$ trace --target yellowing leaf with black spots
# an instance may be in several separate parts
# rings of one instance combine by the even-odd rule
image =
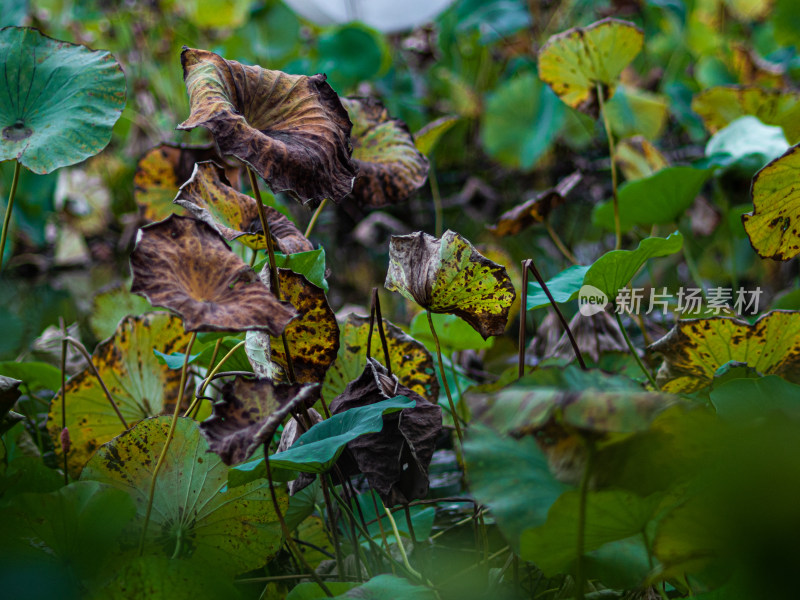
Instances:
[[[223,168],[212,161],[206,161],[195,164],[190,178],[182,185],[174,202],[187,210],[190,215],[205,222],[217,231],[228,241],[238,240],[252,249],[266,249],[267,246],[255,199],[236,190],[227,179]],[[282,253],[289,254],[314,250],[313,246],[287,217],[271,207],[265,205],[264,209],[271,233]]]
[[[167,219],[144,227],[139,232],[136,245],[131,255],[131,268],[133,275],[132,292],[145,296],[152,305],[169,308],[182,316],[187,331],[230,331],[263,330],[278,336],[296,314],[290,305],[278,301],[250,267],[245,264],[227,245],[222,237],[212,227],[196,219],[171,214]]]
[[[182,209],[172,202],[181,185],[191,177],[196,162],[211,160],[222,163],[222,160],[212,145],[191,146],[163,143],[149,150],[139,159],[134,177],[134,198],[144,218],[149,221],[159,221],[174,213],[182,213]],[[233,185],[238,185],[240,169],[227,166],[226,175]]]
[[[339,328],[334,314],[322,289],[310,283],[303,275],[295,273],[289,269],[279,269],[281,297],[296,309],[299,316],[286,326],[285,333],[293,363],[296,383],[321,383],[325,377],[325,373],[336,358],[339,347]],[[287,366],[283,340],[274,338],[271,340],[272,360],[286,370]]]
[[[754,176],[751,188],[754,207],[752,212],[742,215],[743,225],[753,247],[761,257],[787,261],[800,253],[800,184],[800,146],[794,146],[781,156],[767,164]]]
[[[383,319],[392,372],[401,384],[434,403],[438,401],[439,391],[439,382],[435,372],[433,358],[423,343],[416,340],[387,320]],[[322,389],[323,396],[329,403],[344,391],[348,383],[358,378],[367,366],[367,357],[366,352],[369,335],[369,317],[350,313],[342,326],[341,343],[336,361],[327,372]],[[372,335],[370,349],[371,355],[379,359],[381,363],[386,363],[376,322]]]
[[[712,87],[701,92],[694,97],[691,106],[692,110],[700,116],[709,132],[714,133],[740,117],[750,115],[757,117],[764,124],[782,127],[789,143],[797,143],[800,139],[800,93],[773,89],[766,89],[756,86],[745,86],[731,85]]]
[[[372,99],[343,98],[342,102],[353,124],[351,139],[353,147],[353,160],[359,169],[355,182],[352,195],[361,206],[378,207],[403,202],[426,182],[428,170],[428,160],[416,147],[412,135],[404,122],[391,117],[386,109],[379,101]]]
[[[154,354],[154,349],[167,354],[184,351],[191,337],[184,332],[180,319],[165,312],[152,312],[141,316],[129,316],[122,320],[112,337],[98,345],[93,354],[93,361],[128,427],[144,418],[172,412],[179,395],[180,372],[161,364]],[[88,367],[67,381],[66,389],[66,424],[72,444],[67,458],[70,472],[76,476],[98,447],[123,432],[125,428],[109,402],[92,371]],[[47,426],[61,464],[62,399],[60,394],[52,399]]]
[[[318,385],[286,385],[274,384],[270,379],[246,379],[238,376],[233,382],[226,383],[222,391],[223,399],[212,406],[213,415],[200,424],[201,431],[209,443],[211,451],[219,455],[225,464],[231,465],[243,462],[265,443],[270,443],[277,429],[291,412],[297,412],[311,406],[319,395]]]
[[[281,529],[271,501],[268,482],[262,479],[221,491],[227,485],[228,469],[217,456],[209,452],[209,447],[193,419],[179,418],[156,483],[151,514],[143,554],[179,559],[191,558],[194,564],[234,575],[261,567],[278,551],[282,543]],[[135,556],[139,536],[147,508],[149,492],[155,466],[163,449],[172,417],[159,417],[145,420],[100,448],[85,467],[81,478],[108,484],[127,492],[133,499],[137,509],[137,518],[128,532],[132,543],[130,553]],[[287,495],[277,488],[278,502],[283,512],[288,506]]]
[[[349,140],[352,125],[345,109],[322,73],[314,76],[293,75],[227,60],[209,51],[184,47],[180,56],[192,114],[177,128],[185,131],[200,127],[210,130],[224,156],[232,155],[249,165],[266,181],[274,192],[288,192],[303,202],[328,198],[337,202],[352,191],[356,168],[350,159],[351,150]]]
[[[741,320],[724,317],[682,320],[662,338],[651,345],[648,350],[663,355],[664,361],[657,374],[657,381],[664,391],[688,393],[702,388],[711,382],[718,368],[731,361],[744,363],[765,375],[778,375],[791,382],[800,383],[800,312],[784,311],[772,311],[751,324]]]
[[[643,32],[631,22],[609,18],[594,23],[585,28],[576,27],[552,36],[541,49],[538,56],[539,75],[567,105],[594,116],[598,116],[599,102],[597,95],[598,84],[606,100],[612,97],[618,79],[623,70],[641,50],[644,40]]]
[[[454,314],[465,320],[485,339],[493,335],[501,335],[505,329],[510,308],[516,296],[514,287],[504,267],[489,260],[476,251],[470,242],[455,232],[448,229],[439,240],[422,232],[401,236],[392,236],[390,243],[390,262],[385,285],[389,291],[396,291],[431,312]]]

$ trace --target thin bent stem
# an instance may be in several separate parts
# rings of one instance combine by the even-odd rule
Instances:
[[[321,486],[325,503],[327,508],[329,526],[333,540],[337,570],[338,573],[344,574],[344,567],[339,540],[337,522],[335,518],[334,507],[330,498],[328,478],[322,476],[321,481]]]
[[[248,166],[248,172],[252,189],[254,193],[260,219],[266,242],[270,272],[270,281],[273,293],[279,301],[282,300],[280,289],[280,284],[275,256],[274,245],[268,221],[262,200],[257,180],[254,171]],[[284,332],[281,336],[283,344],[287,367],[287,373],[290,383],[294,383],[296,380],[292,358],[287,338]]]
[[[577,258],[574,255],[564,243],[552,227],[548,219],[543,222],[550,237],[554,244],[562,254],[566,258],[574,265],[579,265]]]
[[[439,367],[441,377],[453,418],[458,439],[461,446],[463,446],[463,436],[458,415],[455,408],[443,363],[442,355],[439,340],[434,327],[431,310],[427,310],[427,317],[429,325],[436,348]]]
[[[406,569],[416,577],[419,579],[423,579],[421,574],[414,569],[410,564],[406,553],[404,545],[401,539],[397,525],[391,511],[384,505],[384,510],[391,525],[403,563]]]
[[[585,575],[584,568],[584,558],[586,515],[586,511],[587,499],[592,467],[594,450],[593,446],[590,442],[587,446],[587,458],[583,474],[580,485],[580,492],[578,522],[577,524],[576,575],[575,583],[576,587],[576,596],[577,600],[584,600]]]
[[[188,417],[199,402],[205,391],[205,390],[216,374],[218,373],[222,366],[236,351],[246,343],[245,341],[241,341],[233,347],[207,375],[202,384],[198,393],[192,403],[182,416]],[[213,364],[213,357],[210,365]]]
[[[377,287],[373,287],[368,336],[366,350],[366,356],[368,359],[371,355],[371,345],[375,322],[377,318],[379,335],[381,342],[385,363],[389,376],[392,376],[392,371],[390,355],[387,341],[384,329]]]
[[[311,234],[318,219],[321,213],[325,207],[329,199],[325,198],[321,202],[315,210],[309,223],[304,233],[304,237],[308,238]]]
[[[10,221],[21,168],[21,163],[17,160],[15,160],[14,172],[10,191],[1,233],[0,236],[0,271],[2,268],[2,264],[5,246],[10,225]]]
[[[376,520],[378,524],[382,541],[385,549],[388,553],[389,549],[389,546],[382,520],[380,516],[380,511],[377,502],[377,494],[373,491],[371,495],[376,516],[377,516]],[[396,575],[396,571],[393,563],[390,563],[391,568],[394,575]],[[363,528],[367,531],[367,526]]]
[[[524,375],[525,360],[526,348],[525,344],[526,338],[527,312],[527,308],[528,278],[529,270],[527,266],[527,261],[522,261],[522,296],[520,310],[520,322],[518,340],[518,379]]]
[[[640,368],[647,377],[652,386],[657,390],[660,389],[653,376],[643,363],[640,358],[636,349],[633,345],[622,322],[621,318],[618,312],[615,311],[615,317],[628,347]]]
[[[596,86],[597,95],[601,113],[608,141],[612,181],[612,187],[615,229],[615,249],[621,249],[621,229],[618,195],[618,183],[616,165],[615,148],[610,123],[605,106],[605,101],[601,85],[598,83]]]
[[[64,448],[63,441],[64,432],[67,431],[67,437],[69,434],[66,425],[66,358],[68,342],[66,340],[66,333],[63,318],[59,318],[60,326],[62,332],[61,355],[61,392],[62,414],[62,448],[63,456],[64,484],[68,485],[69,481],[68,470],[68,448]]]
[[[433,161],[431,159],[429,166],[429,172],[428,177],[430,185],[432,197],[434,203],[435,213],[435,227],[434,229],[436,237],[441,237],[443,225],[443,210],[441,197]]]
[[[180,412],[180,408],[183,401],[184,392],[186,384],[189,360],[192,347],[197,337],[197,333],[193,332],[186,348],[184,362],[181,372],[181,378],[178,398],[175,407],[171,424],[160,455],[153,472],[149,491],[147,508],[140,538],[138,555],[141,556],[143,552],[145,540],[150,518],[158,474],[163,464],[175,430]]]

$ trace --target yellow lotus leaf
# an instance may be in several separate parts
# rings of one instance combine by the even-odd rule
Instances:
[[[632,181],[650,176],[669,165],[669,161],[664,156],[654,145],[642,136],[636,136],[619,141],[615,148],[616,161],[626,180]]]

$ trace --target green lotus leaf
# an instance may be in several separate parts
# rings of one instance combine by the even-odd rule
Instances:
[[[183,330],[180,319],[165,312],[153,312],[140,316],[123,318],[112,337],[97,346],[92,358],[116,405],[129,426],[144,418],[171,412],[179,395],[180,373],[161,364],[153,352],[154,348],[165,353],[184,351],[190,338]],[[68,381],[66,388],[66,424],[71,442],[71,448],[68,455],[68,465],[72,475],[77,475],[97,448],[125,430],[91,370],[87,367]],[[60,393],[52,400],[46,426],[55,446],[55,451],[61,464],[62,401]]]
[[[666,96],[620,84],[613,98],[608,102],[607,111],[612,130],[615,134],[621,138],[641,135],[650,140],[656,140],[661,136],[667,123],[669,115],[669,104]]]
[[[433,152],[442,136],[454,126],[459,120],[458,116],[447,115],[434,120],[429,123],[414,134],[414,142],[416,147],[423,155],[428,156]]]
[[[277,553],[282,543],[281,529],[271,500],[268,481],[260,480],[221,492],[227,481],[228,470],[219,457],[212,453],[193,419],[179,418],[156,484],[151,515],[144,547],[145,554],[183,559],[190,558],[196,564],[225,573],[237,574],[261,567]],[[147,508],[154,466],[162,452],[171,423],[171,417],[157,417],[145,420],[98,449],[83,471],[81,480],[92,480],[111,485],[128,493],[135,503],[138,517],[131,530],[133,540],[137,543]],[[281,511],[285,511],[288,504],[284,491],[276,490]],[[136,553],[135,543],[131,550]]]
[[[385,107],[376,99],[343,98],[342,102],[353,124],[351,139],[353,150],[352,158],[359,171],[351,194],[360,205],[375,208],[403,202],[426,182],[428,170],[428,161],[416,147],[406,124],[400,120],[391,117]]]
[[[123,318],[130,315],[135,316],[153,309],[147,300],[130,292],[127,285],[120,284],[96,295],[93,300],[91,312],[89,316],[89,323],[92,331],[97,339],[104,339],[112,335]]]
[[[258,278],[255,272],[240,259],[227,245],[219,233],[202,221],[173,214],[162,221],[141,228],[130,260],[133,277],[131,292],[145,296],[152,305],[171,309],[182,316],[187,331],[230,331],[263,330],[278,336],[296,314],[290,305],[280,302]]]
[[[682,320],[662,338],[648,347],[649,351],[656,352],[664,357],[664,361],[657,374],[657,381],[664,391],[688,393],[703,388],[712,381],[717,369],[731,361],[745,363],[765,375],[778,375],[793,383],[800,383],[800,311],[771,311],[751,324],[741,320],[724,317]]]
[[[351,192],[356,172],[355,166],[350,160],[349,138],[352,125],[337,95],[325,81],[325,75],[305,76],[292,75],[226,60],[212,52],[184,47],[181,56],[185,81],[191,105],[191,116],[177,127],[187,131],[201,126],[211,131],[223,155],[232,155],[249,165],[269,184],[273,192],[288,192],[304,202],[328,198],[337,202]]]
[[[539,77],[551,86],[558,96],[569,106],[594,116],[599,113],[599,100],[596,95],[599,84],[605,100],[612,97],[619,77],[623,70],[639,53],[644,43],[644,33],[631,22],[608,18],[594,23],[584,28],[578,27],[572,28],[551,37],[538,53]]]
[[[126,100],[126,83],[121,67],[108,51],[93,51],[83,46],[52,39],[31,28],[6,27],[0,30],[0,55],[2,63],[0,85],[6,92],[0,96],[0,161],[16,159],[36,174],[46,174],[64,166],[75,164],[101,151],[110,141],[112,128],[120,116]]]
[[[509,311],[517,295],[505,268],[489,260],[476,251],[470,242],[455,232],[447,230],[439,240],[422,232],[401,236],[392,236],[390,243],[390,263],[385,283],[386,289],[398,292],[431,312],[455,314],[466,321],[486,339],[493,335],[501,335],[505,330]]]

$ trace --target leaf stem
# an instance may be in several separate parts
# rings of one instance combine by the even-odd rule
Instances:
[[[653,376],[643,363],[640,358],[628,335],[620,317],[619,313],[615,311],[615,317],[628,347],[631,353],[634,357],[639,367],[647,377],[649,381],[656,391],[660,389]]]
[[[384,505],[384,510],[391,525],[400,554],[404,565],[407,570],[417,578],[421,580],[423,579],[422,575],[411,566],[402,541],[400,535],[396,522],[390,510]]]
[[[585,567],[583,558],[585,543],[586,510],[588,491],[594,456],[594,448],[592,442],[587,442],[587,457],[582,478],[580,483],[579,510],[577,528],[576,569],[576,576],[575,580],[577,600],[584,600],[585,573],[583,568]]]
[[[430,185],[432,197],[434,203],[435,215],[435,224],[434,229],[436,237],[441,237],[443,225],[443,210],[442,201],[439,188],[438,181],[435,170],[433,160],[429,158],[429,171],[428,178]]]
[[[304,237],[308,238],[311,234],[318,219],[321,213],[327,204],[329,199],[325,198],[321,202],[315,210],[309,223],[304,233]]]
[[[192,347],[197,337],[197,333],[193,332],[186,348],[184,362],[181,372],[181,377],[178,398],[174,409],[173,416],[161,453],[153,471],[148,497],[148,502],[147,506],[139,544],[138,555],[142,556],[153,503],[155,490],[158,474],[165,460],[167,452],[174,434],[180,412],[180,408],[183,401],[184,392],[186,384],[189,360]]]
[[[615,229],[615,249],[621,249],[621,229],[619,205],[618,194],[618,181],[616,165],[615,149],[611,127],[607,112],[605,106],[605,101],[603,91],[601,85],[597,83],[596,88],[599,105],[608,141],[612,182],[612,187]]]
[[[192,403],[182,416],[186,417],[189,416],[200,400],[206,388],[225,362],[241,347],[245,345],[246,341],[241,341],[234,346],[207,375],[202,384]],[[212,360],[209,364],[212,365],[218,349],[221,338],[217,343]]]
[[[444,368],[440,344],[435,329],[432,318],[432,314],[430,310],[426,310],[427,316],[430,329],[436,348],[440,374],[453,418],[457,435],[459,441],[459,445],[463,447],[463,435],[460,424],[458,415],[454,404]]]
[[[325,503],[327,508],[329,529],[330,529],[333,540],[337,570],[338,573],[344,575],[344,567],[338,533],[338,525],[335,516],[334,507],[330,496],[328,478],[321,475],[321,486]]]
[[[2,232],[0,235],[0,270],[2,270],[3,258],[7,237],[10,225],[10,221],[20,173],[21,165],[19,161],[15,160],[13,177],[2,228]]]
[[[562,254],[566,258],[574,265],[579,265],[578,261],[574,255],[564,243],[552,227],[548,219],[544,219],[544,223],[545,227],[550,237],[554,244]]]
[[[69,435],[66,424],[66,358],[68,343],[66,340],[66,331],[63,318],[59,317],[59,322],[62,334],[61,351],[61,392],[62,414],[62,437],[67,430],[67,436]],[[63,440],[62,443],[63,460],[64,478],[64,485],[69,485],[68,466],[68,450],[63,447]]]

